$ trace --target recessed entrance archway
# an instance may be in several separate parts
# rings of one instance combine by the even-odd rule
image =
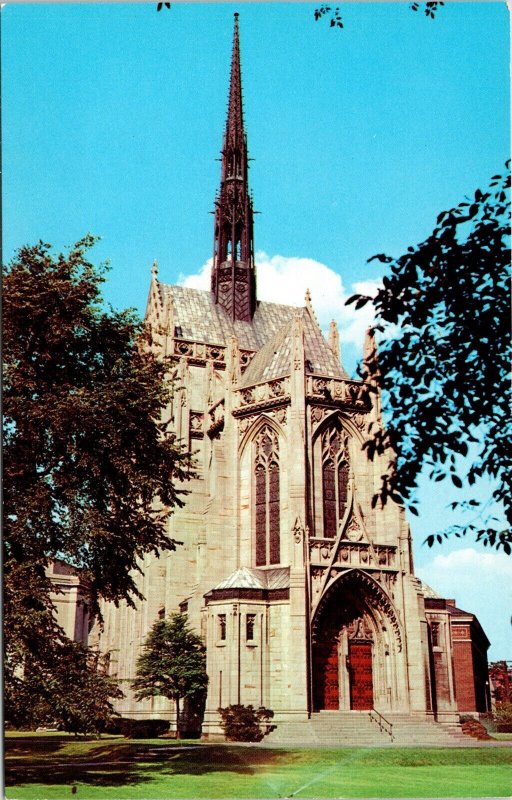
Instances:
[[[332,584],[320,602],[315,615],[312,630],[312,666],[313,710],[368,710],[376,706],[391,709],[395,704],[397,695],[396,674],[396,659],[401,647],[401,638],[397,619],[389,599],[382,589],[370,576],[356,569],[341,576]]]

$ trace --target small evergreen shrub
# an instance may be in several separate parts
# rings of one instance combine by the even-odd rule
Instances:
[[[256,742],[262,740],[265,734],[269,733],[272,728],[267,722],[275,715],[272,710],[262,707],[256,709],[251,705],[246,706],[234,704],[227,707],[218,709],[222,719],[222,725],[226,739],[230,741]]]

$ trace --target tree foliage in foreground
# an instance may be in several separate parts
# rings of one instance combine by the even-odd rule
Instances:
[[[384,503],[388,497],[408,501],[414,512],[413,493],[423,468],[434,482],[449,478],[456,488],[475,486],[482,478],[492,480],[492,495],[485,503],[472,499],[451,504],[474,511],[474,521],[428,536],[429,545],[451,533],[460,536],[468,533],[488,545],[511,552],[512,509],[510,499],[512,472],[510,397],[510,175],[508,163],[506,174],[494,176],[488,190],[439,215],[435,229],[426,240],[395,260],[383,254],[373,257],[388,265],[388,273],[383,279],[383,285],[374,298],[358,295],[349,298],[358,308],[373,302],[376,319],[375,329],[384,334],[379,356],[374,352],[365,362],[366,375],[381,388],[389,419],[386,430],[374,428],[366,445],[370,458],[376,453],[389,453],[389,467],[378,496]],[[508,527],[504,527],[493,515],[493,507],[504,508]]]
[[[167,520],[174,507],[182,504],[179,486],[188,475],[189,459],[167,434],[160,415],[170,398],[171,388],[165,381],[165,365],[152,355],[143,325],[132,312],[105,311],[100,291],[105,269],[94,267],[86,258],[95,238],[87,236],[64,254],[54,255],[46,243],[23,247],[3,272],[4,447],[4,614],[6,683],[17,687],[25,664],[37,675],[38,658],[43,670],[45,653],[54,638],[63,639],[63,631],[55,625],[50,598],[51,584],[45,568],[57,558],[80,570],[89,587],[91,614],[97,612],[99,597],[115,601],[140,597],[133,576],[144,553],[175,548],[176,543],[167,536]]]
[[[132,684],[137,701],[159,695],[174,701],[176,705],[176,731],[178,738],[181,730],[180,721],[180,701],[187,698],[200,704],[206,692],[208,681],[206,670],[206,657],[204,645],[199,637],[190,629],[186,614],[173,614],[167,619],[158,620],[150,630],[145,640],[142,653],[137,660],[136,671],[136,678]]]
[[[105,674],[104,658],[86,648],[79,643],[63,638],[56,637],[33,659],[27,657],[24,662],[23,671],[6,682],[4,702],[5,717],[14,727],[34,729],[39,726],[54,726],[69,733],[82,734],[101,732],[111,719],[114,712],[112,701],[124,697],[115,681]]]
[[[329,21],[330,27],[334,27],[343,29],[344,25],[339,6],[333,8],[328,5],[322,5],[314,11],[315,22],[326,17]],[[409,8],[413,11],[423,11],[424,15],[429,18],[434,19],[439,8],[445,3],[439,0],[435,2],[429,2],[423,3],[413,2],[409,4]],[[163,5],[159,2],[159,6]]]

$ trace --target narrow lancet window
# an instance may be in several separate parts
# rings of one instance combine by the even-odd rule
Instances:
[[[252,613],[246,615],[246,641],[254,641],[254,632],[256,615]]]
[[[256,448],[254,474],[255,513],[255,562],[258,566],[280,563],[280,484],[279,445],[277,433],[266,425],[256,437]]]
[[[323,530],[325,538],[335,538],[340,523],[344,517],[347,505],[349,468],[348,445],[348,435],[338,423],[324,431],[322,438],[322,491],[323,513]]]

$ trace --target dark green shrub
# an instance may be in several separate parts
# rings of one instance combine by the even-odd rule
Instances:
[[[126,738],[136,739],[155,738],[167,732],[169,728],[169,721],[158,719],[136,719],[119,717],[112,719],[105,729],[105,733],[124,736]]]
[[[225,736],[228,741],[235,741],[254,742],[261,741],[265,734],[269,733],[272,728],[267,722],[275,715],[272,710],[262,707],[256,709],[251,705],[246,706],[242,705],[231,705],[227,707],[218,709],[222,719],[222,726]]]

